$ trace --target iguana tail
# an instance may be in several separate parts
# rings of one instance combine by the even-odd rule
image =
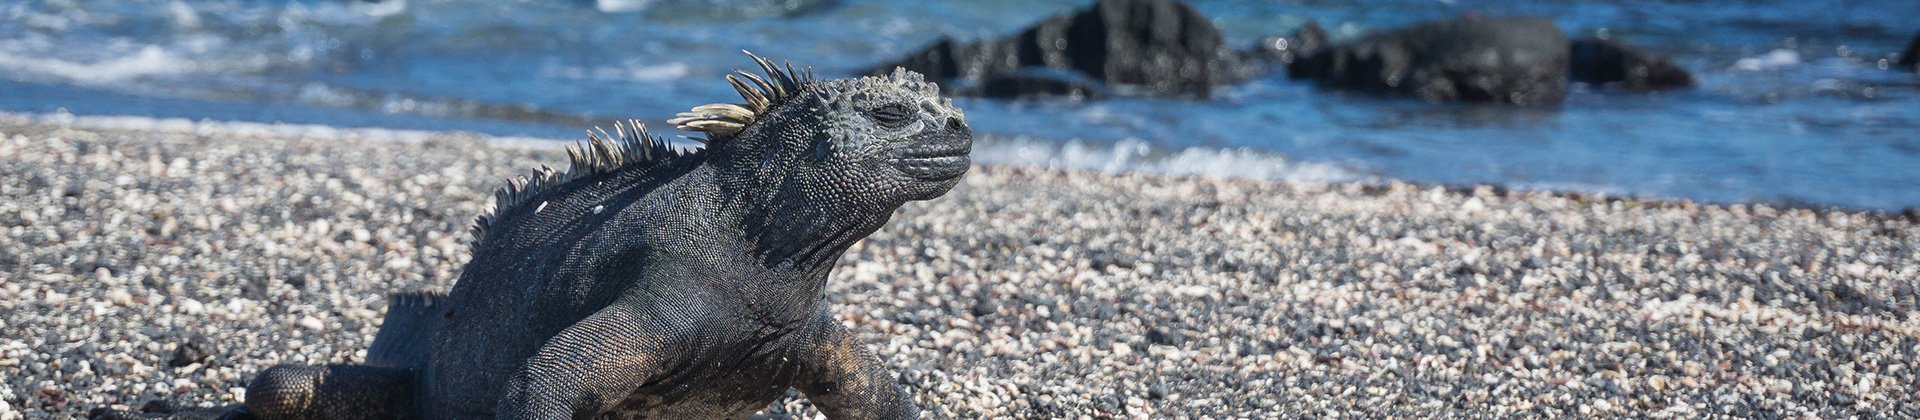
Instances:
[[[439,325],[434,315],[444,308],[446,297],[443,292],[402,292],[392,296],[387,315],[368,350],[365,366],[415,368],[426,364],[432,338]]]
[[[445,300],[443,294],[426,292],[411,292],[394,295],[383,323],[368,351],[366,362],[361,365],[296,366],[292,365],[275,366],[259,374],[247,388],[246,409],[263,419],[326,419],[409,418],[417,406],[418,373],[426,364],[433,332],[439,325],[434,315]]]

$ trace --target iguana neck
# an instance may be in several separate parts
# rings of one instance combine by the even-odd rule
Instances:
[[[859,240],[878,230],[888,219],[893,209],[848,203],[837,200],[809,197],[798,191],[788,191],[777,186],[762,186],[777,191],[766,195],[749,194],[744,197],[767,197],[772,199],[748,200],[731,203],[727,211],[740,215],[738,222],[755,256],[765,268],[823,276],[846,250]]]
[[[876,231],[885,224],[898,204],[864,204],[845,197],[824,197],[792,182],[795,177],[788,165],[759,164],[728,166],[728,159],[715,159],[715,187],[721,200],[718,210],[742,235],[744,247],[769,276],[739,279],[748,283],[738,285],[759,307],[754,310],[771,322],[802,319],[813,314],[817,305],[823,300],[827,275],[840,256],[855,243]]]

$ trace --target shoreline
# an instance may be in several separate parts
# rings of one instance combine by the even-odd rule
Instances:
[[[975,141],[996,146],[994,150],[976,150],[976,165],[994,167],[1022,167],[1041,170],[1081,171],[1113,176],[1138,173],[1143,175],[1176,178],[1228,178],[1263,182],[1365,185],[1374,188],[1402,185],[1414,188],[1444,188],[1456,194],[1469,194],[1480,188],[1492,188],[1496,194],[1541,193],[1584,199],[1646,203],[1652,205],[1747,207],[1761,206],[1778,210],[1865,213],[1920,222],[1920,204],[1899,209],[1852,207],[1781,198],[1758,201],[1717,201],[1648,194],[1521,186],[1493,183],[1441,183],[1412,181],[1362,172],[1358,169],[1317,162],[1301,162],[1276,154],[1244,148],[1221,149],[1193,148],[1178,150],[1155,150],[1151,157],[1162,159],[1146,167],[1121,169],[1133,155],[1131,149],[1152,147],[1143,143],[1127,141],[1105,146],[1074,140],[1061,144],[1019,136],[992,135]],[[188,134],[216,132],[320,138],[324,139],[357,138],[381,141],[418,142],[433,138],[452,136],[475,138],[491,147],[557,151],[586,138],[564,139],[363,127],[338,127],[325,125],[268,123],[111,115],[80,115],[68,113],[25,113],[0,111],[0,124],[54,126],[71,129],[113,131],[148,131],[170,134]],[[1241,173],[1200,173],[1196,163],[1176,167],[1170,160],[1228,159],[1238,166],[1278,165],[1284,169],[1248,171]],[[698,148],[698,144],[687,140],[663,136],[679,148]],[[1044,149],[1035,156],[1021,155],[1024,149]]]
[[[903,207],[888,226],[849,251],[828,282],[831,309],[891,366],[932,417],[1168,416],[1214,414],[1254,417],[1330,414],[1504,416],[1640,414],[1653,417],[1920,414],[1920,376],[1909,363],[1920,349],[1920,214],[1807,209],[1417,184],[1293,182],[991,166],[977,166],[948,197]],[[159,398],[185,407],[230,403],[252,373],[274,363],[357,362],[385,310],[387,292],[449,286],[465,261],[466,227],[506,177],[562,160],[558,147],[517,147],[462,134],[364,131],[290,132],[187,122],[176,129],[73,128],[0,117],[0,306],[1,417],[79,416],[103,404],[132,408]],[[777,401],[773,413],[813,414],[802,399]]]

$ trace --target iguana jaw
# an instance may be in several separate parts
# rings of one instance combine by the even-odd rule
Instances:
[[[967,155],[953,155],[951,156],[903,158],[896,158],[890,161],[903,172],[914,178],[926,181],[942,181],[956,178],[965,172],[970,162]]]
[[[924,134],[907,146],[894,150],[888,162],[907,176],[923,182],[938,182],[952,180],[964,174],[970,165],[971,133],[960,117],[950,117],[947,129],[933,130]]]

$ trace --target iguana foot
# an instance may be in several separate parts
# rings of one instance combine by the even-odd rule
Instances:
[[[408,369],[347,365],[305,366],[281,365],[272,367],[258,375],[247,388],[246,408],[264,418],[279,419],[396,419],[409,417],[412,406],[413,374]]]

